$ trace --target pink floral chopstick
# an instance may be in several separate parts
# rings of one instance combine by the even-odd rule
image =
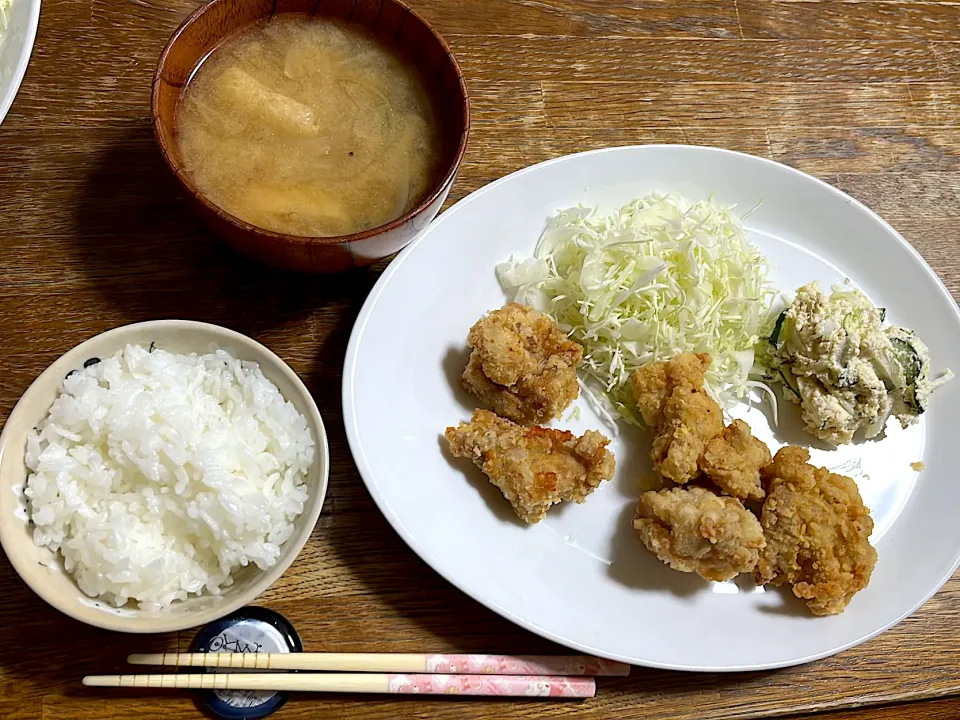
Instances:
[[[460,696],[522,697],[546,699],[573,699],[594,697],[596,692],[595,679],[585,677],[494,675],[474,675],[367,673],[236,673],[115,675],[83,677],[84,686],[149,689],[178,689],[325,692],[379,694],[406,694]]]
[[[333,672],[425,673],[503,675],[600,676],[624,676],[629,674],[630,665],[589,656],[521,656],[465,654],[343,653],[305,653],[174,653],[130,655],[128,660],[131,664],[190,667],[211,667],[256,670],[299,670]]]
[[[625,676],[629,674],[630,666],[622,663],[589,656],[521,656],[458,654],[445,655],[441,654],[428,654],[426,658],[426,673],[470,673],[504,675],[564,675],[587,676]]]
[[[390,674],[388,678],[388,692],[399,694],[417,693],[422,694],[454,694],[480,696],[538,697],[545,698],[588,698],[596,696],[596,683],[592,677],[580,677],[501,675]]]

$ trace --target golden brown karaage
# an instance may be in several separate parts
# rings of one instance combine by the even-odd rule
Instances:
[[[671,568],[684,572],[695,572],[705,579],[723,582],[741,573],[754,571],[765,542],[761,527],[756,517],[735,498],[722,497],[705,488],[694,486],[687,488],[677,488],[646,492],[641,496],[633,526],[648,549]]]
[[[599,432],[588,431],[578,438],[570,432],[537,427],[527,428],[501,418],[487,410],[477,409],[470,422],[447,428],[445,432],[452,455],[471,459],[503,493],[521,519],[529,523],[535,523],[542,519],[551,506],[564,500],[582,502],[603,481],[612,478],[615,468],[615,458],[607,448],[609,440]]]
[[[771,454],[766,444],[754,437],[748,424],[741,420],[736,420],[707,443],[699,463],[700,468],[706,476],[726,494],[742,499],[762,500],[765,494],[761,482],[760,469],[771,462]]]
[[[791,584],[796,596],[805,600],[814,615],[828,615],[842,612],[855,593],[868,585],[878,554],[868,541],[873,529],[873,522],[853,480],[810,465],[808,451],[802,448],[789,446],[778,451],[771,464],[761,471],[767,487],[767,496],[761,515],[761,523],[768,543],[760,558],[756,574],[758,583]]]
[[[712,361],[708,354],[682,353],[669,360],[649,364],[635,371],[631,379],[635,398],[642,417],[655,434],[651,454],[654,469],[673,482],[683,484],[700,475],[699,461],[708,441],[723,431],[723,421],[721,408],[707,393],[704,387],[704,374]]]
[[[511,303],[479,320],[470,330],[467,342],[473,350],[461,380],[464,388],[500,415],[525,425],[545,422],[560,415],[580,393],[576,371],[582,359],[582,347],[559,332],[550,318],[532,309],[516,303]]]

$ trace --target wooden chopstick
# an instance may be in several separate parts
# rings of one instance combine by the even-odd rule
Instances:
[[[595,696],[596,686],[593,677],[571,677],[549,676],[355,673],[241,673],[116,675],[90,676],[82,678],[83,685],[95,687],[182,689],[288,691],[441,695],[530,697],[543,699],[586,698]]]
[[[210,667],[233,669],[400,673],[417,673],[519,675],[627,676],[631,668],[627,664],[589,656],[503,656],[499,655],[368,653],[164,653],[160,654],[136,654],[128,656],[128,663],[136,665]]]

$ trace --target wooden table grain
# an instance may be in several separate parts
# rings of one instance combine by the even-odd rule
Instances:
[[[193,0],[44,0],[36,48],[24,84],[0,132],[0,421],[39,372],[65,350],[98,332],[125,323],[158,318],[187,318],[223,324],[260,340],[291,364],[313,392],[327,423],[332,459],[330,487],[320,524],[297,562],[259,602],[288,615],[311,650],[553,652],[559,649],[503,620],[445,583],[405,546],[374,507],[350,458],[342,425],[339,383],[347,339],[360,306],[382,268],[335,277],[298,277],[258,266],[215,243],[186,210],[160,160],[149,127],[149,83],[157,56],[170,32],[197,3]],[[574,151],[619,144],[681,142],[737,149],[782,161],[831,182],[877,210],[924,255],[955,295],[960,297],[960,153],[960,4],[917,0],[810,1],[743,0],[410,0],[443,33],[462,63],[473,99],[473,136],[451,202],[518,167]],[[598,698],[585,703],[488,702],[313,696],[295,697],[277,718],[491,717],[744,718],[784,716],[834,718],[960,718],[960,580],[955,578],[923,608],[892,631],[857,648],[806,666],[765,673],[700,675],[636,669],[629,678],[601,680]],[[186,649],[192,632],[156,637],[121,636],[78,625],[46,606],[26,588],[4,560],[0,560],[0,718],[60,720],[200,717],[190,696],[103,692],[80,688],[80,675],[120,671],[127,652]]]

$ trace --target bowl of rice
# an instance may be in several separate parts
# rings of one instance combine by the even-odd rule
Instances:
[[[125,326],[100,334],[64,354],[36,379],[13,409],[0,435],[0,544],[17,573],[44,601],[77,620],[110,630],[139,633],[175,631],[208,623],[254,601],[293,563],[317,523],[327,487],[328,451],[322,419],[310,393],[290,367],[264,346],[243,335],[221,327],[192,321],[162,320]]]

